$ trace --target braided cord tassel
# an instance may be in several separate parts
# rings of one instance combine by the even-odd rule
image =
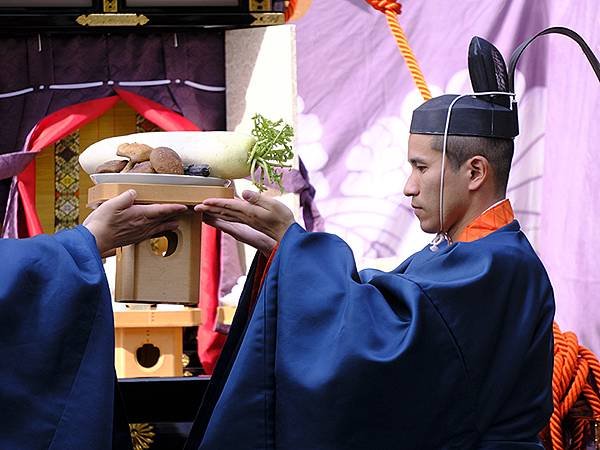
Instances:
[[[372,7],[385,14],[390,29],[396,41],[398,47],[409,69],[411,75],[422,97],[425,101],[431,99],[431,94],[419,65],[413,52],[409,45],[405,34],[398,21],[398,16],[401,12],[401,5],[394,0],[366,0]]]
[[[540,435],[551,445],[551,450],[578,449],[584,449],[586,444],[584,440],[589,430],[587,418],[581,417],[571,421],[570,427],[565,420],[570,410],[579,400],[584,400],[592,411],[591,419],[596,421],[600,420],[600,393],[598,389],[598,381],[600,381],[600,363],[595,354],[585,347],[579,344],[576,335],[571,332],[562,332],[556,323],[554,323],[554,352],[553,391],[554,410],[548,425]]]

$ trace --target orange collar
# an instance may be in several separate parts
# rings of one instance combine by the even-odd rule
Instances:
[[[514,220],[514,213],[509,200],[504,199],[489,208],[476,218],[462,230],[455,241],[458,242],[471,242],[482,238],[488,235],[502,227],[510,223]]]

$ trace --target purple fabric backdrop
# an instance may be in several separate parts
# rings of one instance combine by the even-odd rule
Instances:
[[[558,36],[550,38],[550,46],[548,71],[548,113],[546,154],[544,170],[545,175],[542,204],[541,228],[539,246],[542,258],[551,276],[557,299],[557,319],[560,327],[577,331],[584,344],[591,346],[596,353],[600,353],[600,309],[600,234],[599,230],[600,212],[600,171],[598,167],[598,143],[600,139],[600,129],[597,124],[597,117],[600,105],[600,92],[597,80],[575,43]],[[554,0],[550,23],[567,26],[579,32],[588,42],[596,54],[600,55],[600,31],[597,23],[600,12],[600,4],[594,1],[562,2]]]
[[[372,258],[392,258],[398,262],[432,238],[423,234],[401,191],[410,169],[406,161],[406,148],[411,111],[422,102],[382,15],[362,0],[331,0],[313,3],[307,14],[297,22],[299,107],[298,148],[317,190],[316,200],[328,230],[337,233],[349,242],[360,262],[371,262]],[[600,173],[596,166],[595,147],[600,129],[594,125],[594,113],[600,100],[598,83],[577,46],[563,37],[549,37],[532,44],[518,64],[517,90],[522,131],[517,141],[508,192],[521,224],[543,259],[556,289],[558,323],[565,329],[575,330],[583,343],[600,353],[600,337],[596,331],[600,316],[592,307],[600,298],[600,238],[598,228]],[[468,44],[474,34],[494,42],[507,59],[514,48],[526,38],[548,26],[566,25],[581,33],[597,52],[600,39],[597,22],[600,5],[590,0],[575,3],[556,0],[501,0],[492,2],[440,0],[403,2],[401,22],[433,94],[467,92],[471,90],[466,69]]]

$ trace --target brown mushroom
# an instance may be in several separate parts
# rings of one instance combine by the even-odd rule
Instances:
[[[184,173],[183,163],[179,155],[174,150],[167,147],[158,147],[153,150],[150,155],[150,160],[152,167],[157,173],[170,174],[176,174],[183,175]]]
[[[147,145],[138,143],[125,143],[118,146],[117,151],[117,155],[120,156],[128,157],[133,164],[141,162],[148,161],[153,148]]]
[[[155,173],[150,162],[151,161],[146,161],[138,163],[129,170],[129,173]]]
[[[99,165],[96,169],[94,173],[116,173],[120,172],[124,169],[127,164],[127,160],[111,160]]]

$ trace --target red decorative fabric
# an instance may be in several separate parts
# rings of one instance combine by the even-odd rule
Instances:
[[[201,129],[198,126],[181,115],[162,105],[132,92],[121,89],[115,89],[118,96],[132,108],[148,120],[157,125],[165,131],[196,131]]]
[[[198,346],[198,354],[204,371],[208,374],[212,374],[216,365],[227,336],[216,331],[216,326],[220,278],[220,232],[214,228],[203,224],[202,233],[201,277],[200,275],[201,285],[199,306],[202,311],[203,322],[198,328],[197,338]]]
[[[42,119],[35,127],[27,145],[27,151],[38,152],[100,116],[117,104],[119,96],[112,96],[69,106],[53,113]],[[18,177],[17,185],[19,192],[24,219],[25,229],[21,228],[20,238],[34,236],[43,232],[39,218],[36,211],[35,198],[36,181],[35,160],[33,160]]]

